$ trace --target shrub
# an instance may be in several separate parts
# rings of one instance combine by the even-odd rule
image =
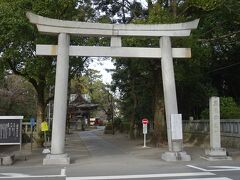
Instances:
[[[229,119],[240,118],[240,106],[238,105],[237,104],[232,97],[221,97],[220,100],[220,115],[221,119]],[[201,119],[209,119],[209,108],[203,110],[201,114]]]

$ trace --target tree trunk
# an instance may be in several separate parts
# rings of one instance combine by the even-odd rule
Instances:
[[[45,108],[43,104],[39,102],[37,102],[37,120],[36,127],[37,133],[38,135],[41,130],[41,124],[43,121],[45,117]]]
[[[148,8],[148,16],[149,14],[149,13],[153,6],[152,0],[147,0]]]
[[[66,131],[69,135],[70,133],[70,119],[69,106],[70,102],[71,90],[71,79],[70,81],[71,77],[70,79],[71,75],[69,70],[69,77],[68,75],[69,79],[68,82],[68,86],[67,101],[67,107],[66,122]]]
[[[41,124],[45,118],[45,106],[46,108],[44,94],[45,94],[44,91],[44,86],[39,85],[38,89],[37,90],[37,120],[36,127],[37,133],[38,135],[41,130]]]
[[[122,0],[122,7],[121,7],[123,18],[122,16],[123,24],[126,24],[126,20],[125,11],[125,0]]]
[[[156,82],[154,88],[154,127],[153,136],[151,140],[151,142],[157,146],[164,143],[165,142],[167,142],[167,129],[166,125],[164,108],[163,91],[161,75],[161,70],[160,65],[155,65],[158,66],[154,71],[154,75],[153,73],[154,78],[154,82]]]
[[[177,4],[176,0],[171,0],[171,10],[174,18],[178,17],[177,16]]]
[[[131,96],[133,103],[132,114],[131,112],[130,119],[130,139],[134,139],[135,137],[134,131],[135,127],[135,117],[136,113],[137,101],[137,97],[135,93],[134,79],[133,81],[132,79],[131,86]]]
[[[164,111],[164,105],[162,97],[157,97],[156,93],[155,95],[156,95],[155,101],[154,116],[154,126],[153,137],[152,142],[157,146],[159,146],[159,144],[163,144],[163,143],[167,142],[167,129],[165,120]]]

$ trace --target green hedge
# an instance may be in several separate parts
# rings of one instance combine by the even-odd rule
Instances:
[[[220,115],[221,119],[239,119],[240,117],[240,107],[235,101],[232,97],[220,97]],[[202,111],[201,115],[201,119],[209,119],[209,107]]]

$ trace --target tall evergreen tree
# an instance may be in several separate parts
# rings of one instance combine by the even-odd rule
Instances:
[[[30,23],[26,17],[26,12],[31,11],[40,15],[52,18],[72,20],[87,21],[90,19],[94,19],[94,14],[92,10],[90,1],[86,0],[86,1],[79,0],[67,1],[61,0],[55,1],[41,0],[43,1],[21,0],[15,0],[11,1],[3,0],[0,3],[0,55],[1,65],[7,71],[23,77],[31,83],[35,89],[37,93],[37,128],[39,131],[40,124],[43,120],[45,116],[45,108],[48,102],[52,97],[49,98],[48,93],[49,88],[54,85],[55,70],[56,58],[52,57],[39,57],[35,55],[35,47],[37,43],[42,43],[57,44],[57,37],[53,37],[39,34],[36,28],[32,25]],[[83,65],[81,58],[73,58],[73,61],[70,61],[75,68],[70,67],[70,71],[75,70],[80,70]]]

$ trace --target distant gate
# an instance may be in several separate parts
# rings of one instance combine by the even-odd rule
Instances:
[[[72,21],[66,21],[48,18],[36,15],[32,13],[26,13],[31,23],[36,24],[39,31],[43,33],[58,35],[58,45],[37,45],[36,50],[36,55],[57,56],[57,64],[55,90],[53,119],[52,140],[51,154],[45,162],[51,164],[62,162],[69,163],[70,159],[64,153],[65,126],[66,122],[67,96],[69,61],[69,56],[86,56],[97,57],[101,56],[110,57],[125,57],[148,58],[161,58],[162,73],[164,96],[168,135],[169,152],[171,152],[175,149],[182,149],[182,141],[174,142],[172,140],[170,119],[172,114],[178,114],[174,72],[173,63],[173,58],[191,58],[191,48],[171,48],[171,37],[189,36],[192,29],[196,29],[198,25],[199,19],[195,20],[191,22],[174,24],[150,24],[146,25],[132,24],[110,24],[92,23]],[[111,43],[110,47],[82,46],[70,46],[70,35],[109,37],[111,38]],[[150,37],[160,37],[160,48],[122,47],[121,36]],[[55,159],[61,159],[59,161]]]

